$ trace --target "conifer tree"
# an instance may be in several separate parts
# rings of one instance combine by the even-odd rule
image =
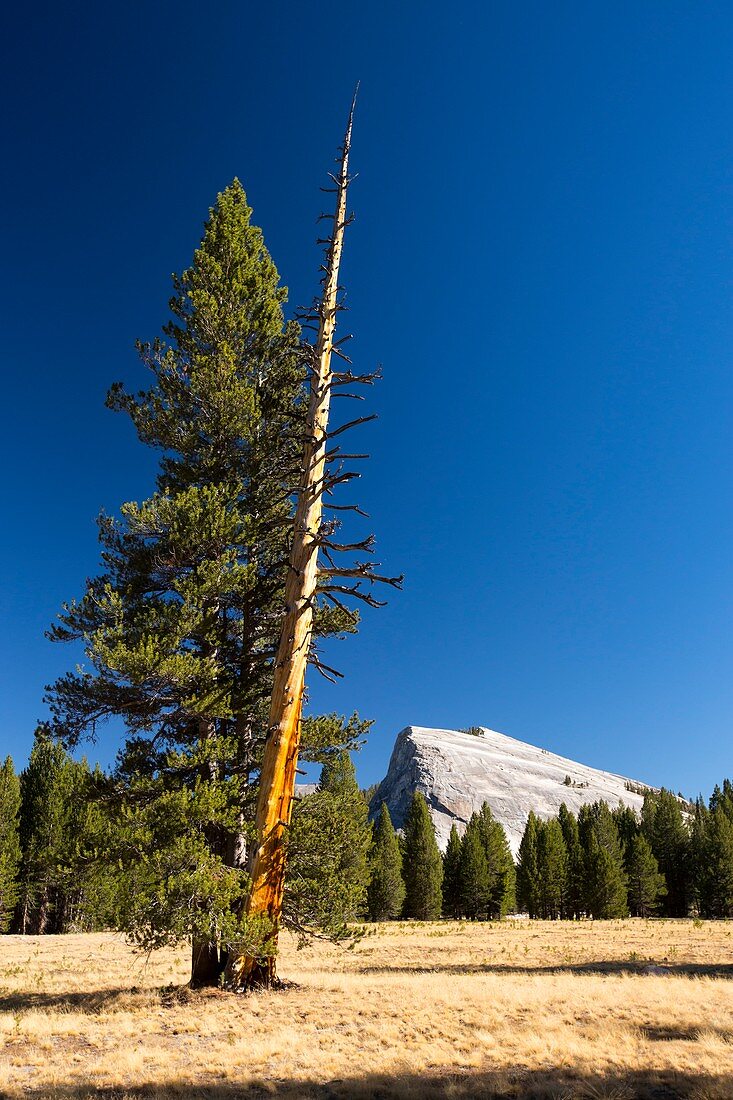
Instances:
[[[627,866],[631,843],[640,832],[640,824],[639,819],[634,809],[622,803],[612,810],[612,814],[623,852],[625,864]]]
[[[625,916],[627,912],[627,891],[622,850],[613,816],[606,802],[602,800],[596,803],[582,805],[578,817],[579,832],[583,856],[585,904],[586,911],[596,919],[609,919]]]
[[[302,447],[304,357],[297,326],[282,317],[286,293],[237,179],[216,199],[190,267],[173,281],[172,320],[164,329],[165,339],[138,346],[153,379],[149,390],[131,396],[117,383],[110,392],[108,405],[129,415],[141,441],[161,452],[156,492],[148,501],[123,504],[119,520],[102,514],[99,524],[104,572],[89,581],[82,599],[66,604],[50,636],[58,641],[82,641],[88,670],[65,675],[48,690],[55,733],[71,747],[110,716],[122,716],[128,733],[105,801],[118,803],[118,825],[126,833],[118,848],[138,893],[123,915],[131,936],[144,948],[192,937],[192,981],[216,984],[230,945],[262,944],[264,925],[240,919],[248,882],[246,868],[272,681],[272,665],[281,625],[293,505]],[[337,607],[328,612],[317,600],[315,634],[353,629],[357,617]]]
[[[413,795],[404,826],[403,855],[403,874],[405,886],[404,916],[426,921],[440,918],[442,902],[442,857],[437,845],[434,828],[424,795],[417,789]]]
[[[19,816],[21,799],[19,779],[15,772],[12,759],[9,755],[0,769],[0,932],[7,931],[12,920],[19,894],[19,874],[21,855],[19,832]]]
[[[660,899],[666,892],[664,877],[658,870],[658,865],[646,837],[641,834],[631,837],[627,854],[626,867],[628,881],[628,899],[631,916],[647,917],[655,913],[658,908]]]
[[[444,916],[456,918],[462,914],[460,882],[461,842],[455,823],[451,827],[447,846],[443,858],[443,877],[442,890],[443,904],[442,911]]]
[[[479,834],[486,858],[489,877],[489,892],[487,910],[491,918],[499,918],[516,907],[516,870],[504,828],[493,816],[489,804],[485,801],[476,817]]]
[[[683,818],[679,799],[670,791],[663,789],[658,792],[648,792],[645,796],[642,811],[642,831],[649,842],[653,853],[665,878],[667,894],[662,903],[661,912],[666,916],[686,916],[691,902],[690,871],[689,863],[690,853],[690,839],[689,830]]]
[[[537,851],[539,827],[540,823],[534,812],[530,811],[519,848],[516,878],[517,901],[519,906],[528,912],[530,918],[538,917],[538,891],[539,887],[538,872],[538,858]]]
[[[365,800],[358,786],[349,752],[341,751],[331,756],[324,765],[317,791],[305,797],[295,807],[288,836],[290,872],[286,887],[286,905],[291,925],[304,933],[316,928],[338,938],[345,933],[347,924],[361,915],[366,909],[369,880],[369,856],[372,843],[372,829]]]
[[[475,812],[469,821],[461,843],[459,870],[459,894],[461,910],[466,917],[473,919],[486,918],[490,901],[490,875],[479,823],[478,816]]]
[[[537,904],[538,914],[544,919],[560,919],[565,908],[568,871],[568,856],[562,830],[557,817],[539,823],[537,839]]]
[[[58,931],[58,870],[63,861],[64,848],[67,841],[65,822],[68,810],[65,788],[68,776],[66,755],[61,747],[53,742],[45,726],[37,729],[28,764],[20,776],[21,805],[19,830],[22,855],[22,870],[19,886],[19,905],[16,926],[20,933],[42,934],[48,931]]]
[[[725,918],[733,916],[733,823],[718,799],[713,799],[714,809],[706,815],[704,827],[704,837],[699,849],[700,864],[698,870],[700,904],[703,915],[709,918]]]
[[[704,893],[706,884],[704,872],[708,831],[709,809],[700,795],[696,800],[690,830],[690,887],[693,904],[698,914],[704,914],[706,909]]]
[[[382,921],[397,917],[401,914],[405,896],[405,890],[402,874],[402,858],[397,834],[392,824],[387,805],[383,802],[374,828],[372,849],[370,859],[370,881],[368,889],[368,908],[370,918],[374,921]]]
[[[709,808],[711,812],[720,809],[729,819],[733,821],[733,785],[728,778],[723,780],[722,787],[716,784],[711,797]]]
[[[583,857],[580,843],[577,819],[564,802],[562,803],[558,815],[558,819],[562,832],[568,857],[566,890],[563,916],[567,919],[579,918],[584,910],[583,875]]]

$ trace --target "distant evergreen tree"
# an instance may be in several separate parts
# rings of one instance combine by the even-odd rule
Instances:
[[[707,882],[705,871],[705,865],[708,836],[709,809],[700,795],[696,800],[690,830],[689,856],[690,868],[690,887],[692,904],[698,914],[704,914],[706,910],[706,899],[705,895]]]
[[[468,823],[461,844],[459,868],[459,894],[461,911],[467,917],[474,920],[484,918],[488,915],[490,899],[490,874],[478,819],[478,815],[474,813]]]
[[[442,892],[443,902],[442,911],[444,916],[456,918],[462,915],[460,879],[461,842],[455,823],[451,827],[446,850],[443,859],[443,875]]]
[[[631,916],[648,917],[657,911],[660,900],[666,893],[664,875],[659,872],[657,861],[645,836],[638,834],[631,838],[627,852],[626,869],[628,880],[628,899]]]
[[[591,835],[585,856],[586,898],[586,907],[590,915],[597,919],[612,919],[627,915],[627,893],[622,861],[614,859],[613,855],[605,848],[601,846],[595,836]]]
[[[723,782],[722,786],[716,785],[711,796],[709,808],[711,812],[720,809],[729,819],[733,821],[733,785],[730,780],[726,778]]]
[[[584,911],[584,883],[583,855],[580,843],[577,819],[564,802],[559,809],[558,819],[564,839],[568,859],[566,889],[563,916],[567,919],[579,918]]]
[[[640,821],[634,809],[624,804],[620,804],[612,810],[612,814],[624,856],[625,867],[627,867],[632,840],[640,833]]]
[[[331,757],[323,767],[318,790],[295,805],[288,843],[289,873],[286,885],[286,906],[292,923],[301,931],[318,928],[337,938],[346,931],[346,925],[366,911],[369,880],[369,856],[372,843],[372,827],[368,817],[368,807],[358,786],[352,761],[348,752],[342,751]]]
[[[715,808],[705,816],[703,841],[699,849],[698,888],[702,915],[709,918],[723,918],[733,916],[733,822],[719,800],[714,801]]]
[[[375,921],[384,921],[400,915],[404,904],[405,890],[402,874],[402,860],[398,836],[393,827],[386,803],[383,802],[373,831],[373,841],[370,858],[370,881],[368,889],[368,909],[370,918]]]
[[[6,932],[10,925],[19,896],[19,874],[21,855],[19,832],[19,816],[21,800],[19,779],[15,772],[12,759],[9,755],[0,769],[0,932]]]
[[[67,841],[66,828],[67,800],[65,796],[67,756],[62,748],[53,741],[44,727],[38,727],[28,764],[20,776],[21,803],[20,822],[20,838],[22,853],[22,871],[19,886],[19,906],[16,928],[21,933],[42,934],[49,931],[57,931],[58,871]]]
[[[516,878],[517,904],[528,913],[531,919],[539,916],[538,905],[538,893],[539,889],[537,845],[540,822],[534,812],[530,811],[519,848]]]
[[[504,828],[493,816],[489,804],[485,802],[476,816],[478,830],[486,858],[489,878],[489,890],[487,910],[490,918],[497,920],[516,907],[516,870]]]
[[[667,894],[662,903],[661,910],[664,916],[686,916],[692,900],[690,865],[690,834],[683,818],[679,799],[670,791],[663,789],[658,792],[648,792],[644,797],[641,828],[650,844],[652,851],[665,878]]]
[[[583,805],[578,815],[579,835],[583,853],[585,910],[596,919],[609,919],[625,916],[627,912],[627,889],[622,850],[613,816],[606,802],[602,801]]]
[[[539,822],[537,838],[537,894],[536,903],[539,916],[545,919],[558,919],[562,916],[565,906],[568,875],[568,856],[561,826],[557,818]]]
[[[36,934],[91,930],[105,925],[110,918],[114,888],[110,870],[101,871],[94,861],[94,849],[98,841],[100,815],[89,799],[92,778],[86,760],[74,761],[51,737],[45,725],[37,729],[27,768],[20,775],[21,803],[19,829],[22,857],[17,906],[13,925],[18,932]]]
[[[406,891],[403,915],[421,920],[435,920],[440,916],[442,904],[442,858],[437,845],[433,824],[423,793],[415,790],[404,825],[403,860],[403,874]]]

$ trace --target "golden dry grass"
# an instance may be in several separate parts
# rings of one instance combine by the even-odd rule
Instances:
[[[279,972],[299,984],[284,992],[241,997],[214,992],[193,994],[186,989],[187,961],[184,951],[166,951],[144,962],[112,935],[0,939],[0,1095],[11,1097],[170,1097],[233,1100],[237,1097],[339,1098],[534,1097],[549,1100],[633,1100],[637,1098],[727,1100],[733,1099],[733,924],[633,920],[606,923],[398,924],[377,926],[351,950],[318,944],[299,952],[285,939]]]

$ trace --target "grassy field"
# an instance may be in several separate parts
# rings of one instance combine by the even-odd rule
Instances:
[[[246,997],[188,991],[186,953],[168,950],[146,961],[134,956],[121,939],[108,935],[0,939],[0,1094],[4,1097],[209,1097],[213,1100],[262,1097],[317,1098],[535,1097],[556,1100],[633,1100],[637,1098],[723,1100],[733,1099],[733,923],[630,920],[604,923],[396,924],[377,926],[351,950],[319,944],[299,952],[286,940],[279,965],[281,975],[297,983],[287,991]]]

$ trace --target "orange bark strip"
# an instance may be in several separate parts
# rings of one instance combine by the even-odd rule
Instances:
[[[337,312],[338,276],[347,216],[348,166],[354,107],[352,103],[342,150],[337,186],[337,198],[327,256],[307,417],[302,478],[294,522],[294,535],[285,590],[286,609],[275,666],[268,735],[262,765],[256,820],[258,843],[252,866],[250,892],[246,909],[247,916],[268,916],[274,929],[273,954],[264,961],[231,953],[227,967],[226,982],[237,989],[256,983],[270,984],[275,978],[274,953],[281,914],[285,872],[285,834],[291,815],[300,738],[300,723],[307,662],[311,638],[318,563],[318,540],[322,517],[322,505],[331,386],[331,360]]]

